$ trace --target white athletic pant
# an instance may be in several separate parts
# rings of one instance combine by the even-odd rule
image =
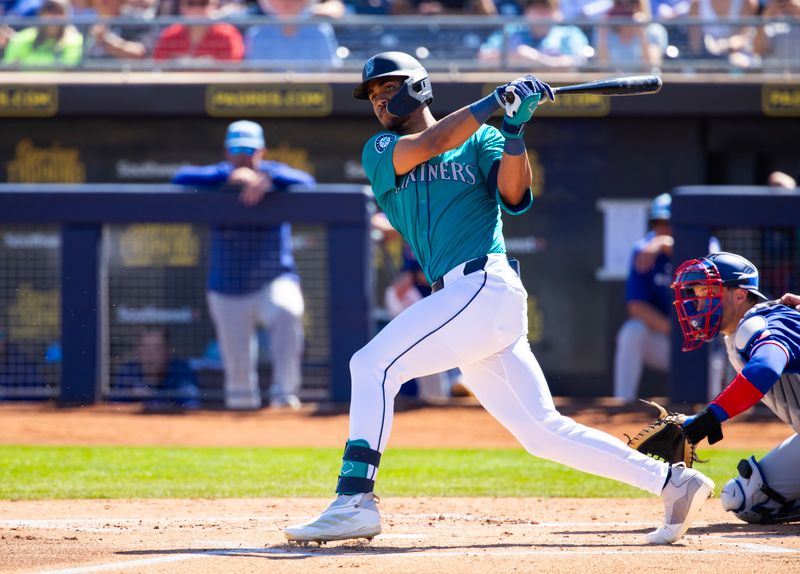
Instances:
[[[624,323],[617,335],[614,365],[614,396],[629,402],[634,401],[638,396],[638,390],[643,370],[645,366],[664,372],[668,371],[670,360],[670,340],[668,335],[649,329],[643,320],[630,318]]]
[[[394,398],[402,383],[412,378],[460,367],[466,384],[486,409],[517,438],[528,452],[593,474],[618,480],[656,494],[661,493],[669,467],[628,447],[621,441],[603,432],[579,424],[557,412],[544,376],[527,342],[527,294],[520,280],[507,263],[505,255],[492,254],[485,270],[463,276],[463,264],[445,274],[445,288],[411,306],[391,322],[351,359],[352,393],[350,412],[350,440],[365,439],[373,449],[384,452],[391,432]],[[373,467],[371,478],[377,473]]]
[[[800,438],[799,434],[793,434],[763,457],[759,462],[765,478],[769,486],[790,500],[800,500]]]
[[[225,400],[227,408],[240,409],[257,408],[262,405],[257,373],[258,351],[257,326],[264,326],[270,333],[270,355],[272,370],[272,379],[270,389],[270,400],[274,403],[284,403],[288,397],[296,396],[301,383],[301,362],[304,338],[303,326],[304,301],[298,280],[291,276],[280,276],[255,293],[240,295],[226,295],[211,291],[207,295],[210,313],[215,326],[225,373]]]

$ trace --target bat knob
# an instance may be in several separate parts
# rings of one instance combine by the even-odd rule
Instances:
[[[513,92],[505,92],[505,101],[510,104],[513,104],[515,100],[515,96]]]

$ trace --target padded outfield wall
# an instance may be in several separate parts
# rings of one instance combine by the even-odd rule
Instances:
[[[522,261],[523,278],[530,295],[530,338],[556,395],[609,395],[615,334],[624,318],[623,279],[630,240],[643,231],[645,210],[650,197],[686,185],[763,185],[770,170],[800,171],[800,84],[733,79],[708,83],[667,78],[660,95],[630,98],[572,97],[542,108],[525,138],[535,170],[536,202],[533,210],[521,218],[505,218],[509,251]],[[68,182],[164,183],[179,164],[219,162],[225,126],[234,119],[247,118],[263,123],[272,157],[310,171],[324,183],[365,183],[360,163],[361,145],[378,127],[366,104],[349,97],[354,77],[294,77],[292,82],[262,74],[166,74],[162,76],[102,74],[26,75],[7,74],[0,90],[0,183]],[[437,117],[477,99],[504,78],[433,75]],[[667,394],[667,378],[654,376],[641,388],[643,393]],[[555,76],[563,84],[589,78]]]

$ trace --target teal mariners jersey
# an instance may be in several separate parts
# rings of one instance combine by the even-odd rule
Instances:
[[[392,158],[395,144],[401,136],[387,131],[380,132],[367,142],[362,153],[362,162],[377,202],[391,223],[411,246],[429,282],[433,283],[454,267],[469,260],[491,253],[506,253],[502,231],[501,209],[512,214],[522,214],[530,208],[532,201],[530,188],[519,206],[511,207],[504,203],[497,189],[497,174],[503,151],[504,138],[496,128],[484,124],[462,145],[437,156],[402,175],[396,175]]]

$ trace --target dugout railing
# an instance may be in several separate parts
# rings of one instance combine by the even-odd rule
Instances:
[[[800,288],[800,191],[751,186],[686,186],[673,189],[672,222],[675,241],[673,261],[677,264],[688,259],[700,257],[708,253],[709,237],[716,236],[723,250],[737,253],[751,260],[759,269],[761,291],[771,298],[777,298],[787,291],[797,293]],[[711,382],[707,381],[708,344],[693,352],[681,352],[682,336],[675,320],[672,331],[671,399],[676,403],[703,403],[708,400],[709,389],[719,389],[727,380]]]
[[[296,257],[305,293],[307,344],[302,371],[314,381],[314,400],[349,401],[349,358],[372,337],[373,272],[369,225],[373,202],[362,185],[321,185],[311,189],[296,188],[290,193],[270,195],[257,207],[247,208],[237,201],[237,193],[220,193],[168,185],[124,184],[50,185],[0,184],[0,342],[33,343],[20,349],[11,369],[27,384],[5,386],[0,372],[0,398],[55,398],[60,405],[84,405],[107,399],[136,400],[112,389],[114,348],[134,345],[129,335],[148,325],[161,325],[185,334],[199,350],[193,364],[201,372],[214,362],[219,372],[219,356],[203,350],[214,337],[206,312],[203,228],[216,224],[253,225],[293,224]],[[34,385],[31,369],[39,368],[39,383]],[[204,398],[221,399],[219,387]],[[193,354],[186,344],[184,354]]]

